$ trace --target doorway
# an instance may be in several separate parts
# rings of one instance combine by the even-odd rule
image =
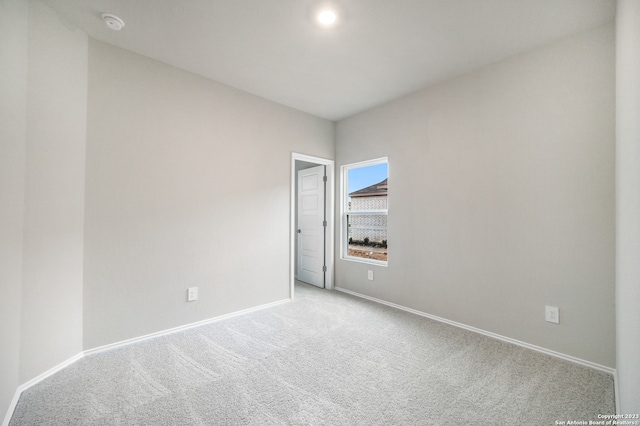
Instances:
[[[333,289],[334,264],[333,260],[334,252],[334,161],[292,152],[291,177],[290,278],[290,298],[294,297],[294,284],[296,279],[321,287],[329,289]],[[326,183],[322,177],[326,175]]]

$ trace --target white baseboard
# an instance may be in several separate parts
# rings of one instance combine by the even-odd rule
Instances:
[[[83,354],[86,356],[92,355],[146,340],[194,328],[222,320],[264,309],[274,307],[278,305],[290,302],[292,299],[284,299],[279,301],[278,301],[239,311],[200,321],[169,329],[149,334],[102,346],[84,351]]]
[[[565,360],[588,367],[610,374],[614,375],[614,386],[616,382],[616,369],[565,354],[514,339],[491,332],[440,317],[382,300],[339,287],[335,287],[336,290],[358,297],[411,313],[460,328],[490,337],[499,340],[520,346]],[[616,404],[618,400],[616,393]]]
[[[8,426],[21,394],[32,386],[51,376],[61,370],[74,363],[83,357],[83,353],[79,353],[68,359],[21,385],[17,389],[8,409],[2,424],[4,426]]]
[[[96,354],[146,340],[201,326],[222,320],[264,309],[274,307],[278,305],[290,302],[291,298],[282,300],[235,312],[204,320],[169,329],[126,340],[83,351],[23,384],[19,386],[15,393],[4,419],[2,426],[8,426],[16,407],[21,394],[26,390],[47,378],[60,371],[84,357]]]
[[[14,412],[18,402],[21,392],[19,389],[17,389],[9,406],[1,426],[8,426],[12,416]]]

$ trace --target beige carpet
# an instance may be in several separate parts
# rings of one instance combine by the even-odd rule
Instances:
[[[554,425],[556,421],[579,421],[598,420],[598,414],[614,414],[613,380],[610,375],[460,329],[344,294],[300,284],[296,288],[296,301],[85,358],[26,391],[20,399],[10,425],[432,425]]]

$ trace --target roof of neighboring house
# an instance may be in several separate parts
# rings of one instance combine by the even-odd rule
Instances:
[[[348,195],[354,197],[377,196],[386,196],[388,193],[388,178],[378,183],[353,192]]]

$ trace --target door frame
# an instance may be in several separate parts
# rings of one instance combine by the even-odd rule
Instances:
[[[297,211],[296,206],[296,183],[297,179],[296,166],[296,161],[301,161],[326,166],[326,172],[327,178],[325,200],[325,212],[327,220],[325,252],[325,262],[327,269],[325,276],[325,289],[334,289],[334,264],[335,212],[335,162],[333,160],[292,152],[291,159],[291,180],[290,185],[291,189],[290,202],[290,299],[294,299],[296,242],[295,241],[297,237],[296,226]]]

